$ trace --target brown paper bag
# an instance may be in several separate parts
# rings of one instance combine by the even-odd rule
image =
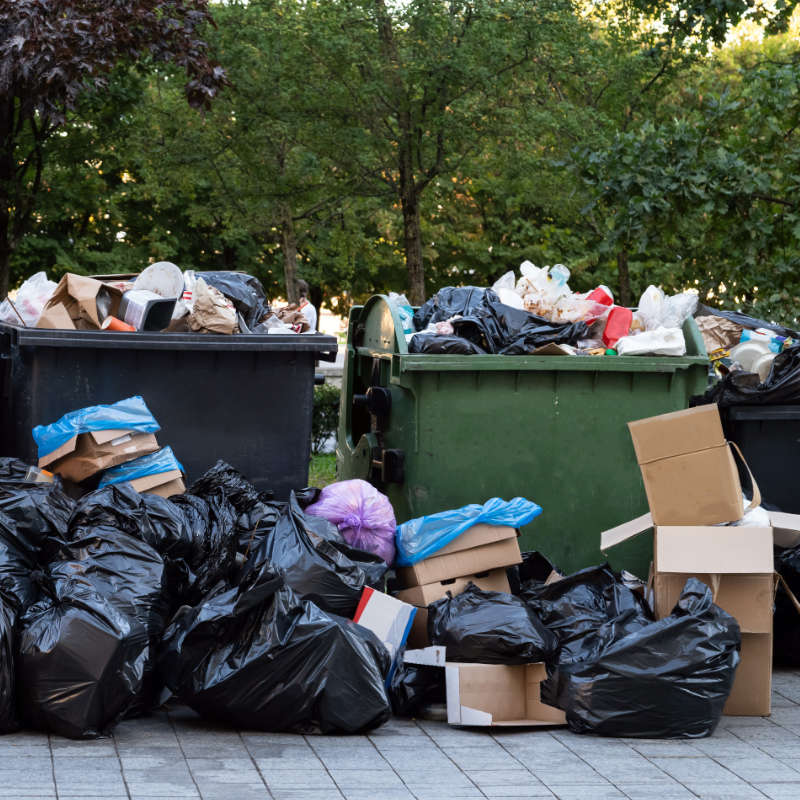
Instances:
[[[91,330],[99,330],[102,320],[98,310],[98,298],[108,301],[109,307],[108,313],[114,316],[117,312],[122,293],[116,288],[90,277],[71,274],[63,276],[52,296],[45,306],[37,324],[37,328]]]

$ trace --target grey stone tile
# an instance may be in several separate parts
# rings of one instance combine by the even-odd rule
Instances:
[[[0,763],[0,792],[4,797],[13,796],[15,792],[24,792],[28,794],[45,794],[49,792],[55,792],[55,785],[50,768],[40,772],[24,770],[11,770],[3,769]]]
[[[426,787],[410,787],[417,800],[484,800],[485,794],[476,787],[469,788],[465,787],[431,786]]]
[[[397,769],[408,769],[415,770],[443,768],[453,767],[453,761],[443,752],[437,749],[426,749],[392,748],[394,749],[380,751],[382,756],[388,764]]]
[[[488,739],[483,746],[459,747],[446,746],[443,749],[447,756],[459,767],[463,769],[490,770],[519,769],[520,763],[511,754],[494,742]]]
[[[709,784],[709,785],[696,784],[691,787],[692,791],[696,794],[699,800],[764,800],[763,794],[757,789],[745,783],[730,785]]]
[[[303,735],[292,733],[281,733],[263,732],[245,731],[240,734],[241,738],[249,745],[267,745],[290,746],[308,746]]]
[[[388,768],[388,764],[385,758],[380,752],[370,745],[369,749],[355,749],[350,751],[340,747],[317,755],[328,769],[361,769],[365,771]]]
[[[305,770],[307,769],[318,770],[325,768],[322,762],[310,749],[308,752],[299,753],[296,755],[289,755],[273,757],[269,756],[259,756],[253,753],[253,757],[259,769],[264,771],[281,770]]]
[[[552,799],[556,797],[552,792],[544,787],[538,788],[528,789],[517,787],[508,787],[499,790],[491,788],[483,789],[484,794],[488,800],[508,800],[539,800]]]
[[[588,785],[554,785],[549,787],[552,792],[558,800],[587,800],[588,797],[592,800],[626,800],[626,796],[614,786],[610,784],[590,784]]]
[[[628,745],[639,754],[648,758],[671,757],[689,757],[699,755],[694,750],[693,746],[694,742],[686,742],[677,740],[628,740]],[[736,739],[731,734],[727,734],[732,739]],[[713,741],[710,739],[702,741]]]
[[[335,788],[335,784],[328,773],[324,769],[299,771],[291,770],[274,770],[262,772],[263,778],[271,789],[326,789]]]
[[[743,758],[721,757],[717,759],[722,765],[741,778],[749,783],[770,782],[800,782],[800,773],[778,760],[765,755]]]
[[[301,789],[283,788],[281,789],[271,789],[274,800],[341,800],[344,796],[336,789],[311,789],[307,790]]]
[[[412,770],[397,770],[397,773],[405,784],[415,793],[429,787],[448,787],[454,789],[470,789],[475,788],[475,784],[469,779],[467,775],[453,765],[451,768],[443,768]]]
[[[198,786],[203,800],[268,800],[270,794],[263,782],[255,783],[238,783],[234,785],[224,782],[199,782]]]
[[[338,787],[344,791],[349,789],[372,788],[377,790],[385,788],[403,788],[403,782],[393,770],[387,768],[382,770],[360,770],[356,769],[348,770],[331,769],[330,774]]]
[[[696,795],[676,781],[650,781],[645,784],[616,782],[615,786],[631,800],[696,800]]]
[[[41,740],[36,742],[26,741],[22,741],[15,743],[8,741],[8,737],[0,737],[0,760],[10,757],[23,757],[27,756],[50,757],[50,749],[48,741],[46,737]]]
[[[489,787],[512,787],[519,786],[527,788],[536,787],[546,791],[544,786],[529,770],[521,769],[497,770],[465,770],[465,775],[482,789]]]
[[[402,788],[386,788],[384,787],[380,789],[379,800],[414,800],[414,796],[408,789]],[[374,789],[350,789],[344,790],[344,794],[347,800],[376,800],[376,793]]]
[[[758,783],[755,787],[771,800],[797,800],[800,796],[800,783]]]
[[[197,789],[187,767],[184,763],[177,763],[171,767],[150,769],[124,769],[124,777],[131,794],[150,794],[156,796],[173,794],[177,797],[193,797],[197,795]]]
[[[97,757],[116,757],[115,745],[113,739],[100,739],[80,741],[51,737],[51,748],[54,755],[64,757],[92,758]]]
[[[148,748],[121,750],[119,758],[124,769],[135,770],[145,770],[168,768],[175,764],[184,762],[184,756],[178,748],[162,750],[158,748]]]
[[[688,787],[690,782],[701,784],[710,784],[714,783],[731,784],[735,783],[737,779],[731,772],[709,758],[701,757],[676,757],[674,758],[653,758],[652,761],[666,773]]]
[[[550,771],[534,772],[541,782],[553,791],[553,786],[564,787],[568,786],[585,787],[590,787],[596,785],[603,785],[607,782],[604,777],[589,767],[579,768],[572,767],[571,769],[562,771]]]
[[[52,767],[52,760],[49,751],[38,755],[18,755],[15,753],[0,753],[0,769],[7,771],[12,771],[40,773],[44,771],[49,772]]]

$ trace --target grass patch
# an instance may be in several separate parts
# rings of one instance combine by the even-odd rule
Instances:
[[[321,454],[312,455],[309,468],[309,485],[318,488],[322,488],[336,481],[336,455],[333,453],[323,453]]]

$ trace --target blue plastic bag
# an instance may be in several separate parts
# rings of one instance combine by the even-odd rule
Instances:
[[[498,497],[489,499],[484,505],[471,504],[458,509],[450,510],[411,520],[398,526],[396,533],[397,557],[396,562],[397,566],[410,566],[432,555],[455,539],[471,527],[479,523],[492,525],[518,528],[529,523],[541,513],[542,509],[535,503],[519,496],[507,502]]]
[[[100,405],[88,407],[67,413],[56,422],[49,425],[38,425],[31,431],[38,448],[38,457],[42,458],[65,444],[73,437],[79,434],[103,430],[131,430],[140,433],[155,433],[161,429],[141,396],[134,396],[110,405]]]
[[[111,468],[104,472],[98,485],[99,489],[109,485],[135,480],[142,477],[178,470],[185,474],[184,468],[177,460],[171,448],[167,446],[156,452],[130,461]]]

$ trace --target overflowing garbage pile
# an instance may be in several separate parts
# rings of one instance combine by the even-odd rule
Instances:
[[[544,510],[528,498],[494,499],[397,524],[389,498],[361,479],[296,491],[280,503],[259,490],[232,466],[220,460],[187,489],[165,496],[131,480],[106,477],[134,461],[96,468],[91,481],[75,482],[81,438],[108,430],[134,439],[159,430],[141,397],[82,410],[34,432],[46,455],[64,449],[42,469],[5,457],[0,465],[0,731],[25,726],[78,739],[107,734],[118,721],[172,701],[188,705],[208,720],[256,730],[355,734],[381,725],[390,715],[417,716],[444,710],[450,725],[547,727],[561,724],[580,734],[641,737],[696,737],[711,735],[723,714],[769,714],[773,640],[774,532],[788,537],[777,559],[784,581],[777,638],[788,660],[798,658],[798,578],[800,517],[772,515],[759,506],[758,489],[746,500],[714,405],[629,423],[651,513],[601,534],[603,552],[654,528],[652,573],[647,583],[603,563],[565,576],[541,552],[521,553],[518,529],[534,523]]]
[[[310,319],[298,303],[272,309],[260,281],[252,275],[231,271],[184,271],[170,262],[157,262],[130,279],[106,278],[99,279],[71,273],[64,275],[58,284],[49,280],[44,272],[37,273],[22,284],[13,300],[9,297],[0,304],[0,322],[34,328],[77,330],[106,330],[118,332],[149,331],[220,334],[280,334],[313,332]]]
[[[517,280],[513,271],[507,273],[490,288],[466,287],[449,287],[442,289],[414,313],[404,296],[389,296],[402,319],[410,352],[446,354],[555,355],[653,355],[680,356],[687,352],[682,326],[695,312],[698,302],[697,293],[685,292],[668,297],[659,287],[651,286],[643,293],[636,310],[617,305],[610,290],[603,285],[585,294],[573,293],[568,286],[569,270],[562,264],[540,268],[525,260],[520,268],[520,276]]]

